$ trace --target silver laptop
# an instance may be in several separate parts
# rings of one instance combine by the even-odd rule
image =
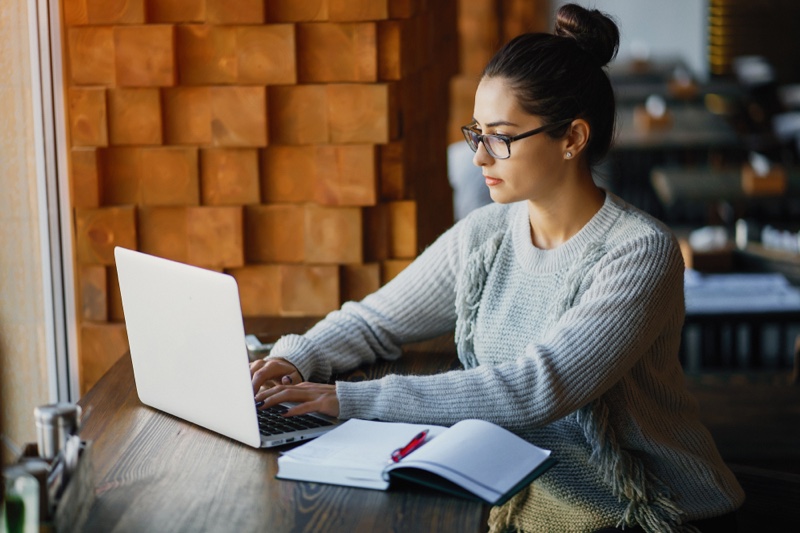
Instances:
[[[288,418],[280,415],[290,404],[285,404],[267,412],[256,410],[249,368],[249,361],[237,284],[232,276],[117,247],[115,257],[137,393],[142,403],[254,447],[270,447],[313,438],[333,428],[339,423],[337,419],[315,414]]]

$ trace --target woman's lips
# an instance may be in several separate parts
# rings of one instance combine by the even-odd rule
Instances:
[[[486,185],[490,187],[498,185],[498,184],[502,183],[502,180],[489,176],[484,176]]]

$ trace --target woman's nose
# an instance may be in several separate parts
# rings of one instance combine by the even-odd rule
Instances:
[[[483,142],[480,142],[477,149],[474,154],[473,159],[473,164],[480,167],[490,164],[493,160],[493,159],[484,146]]]

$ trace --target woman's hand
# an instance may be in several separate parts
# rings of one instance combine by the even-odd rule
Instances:
[[[279,384],[289,385],[301,383],[303,379],[296,367],[284,359],[277,358],[256,360],[250,364],[251,377],[254,394]]]
[[[315,412],[335,417],[339,415],[339,405],[335,385],[307,382],[303,382],[296,385],[279,384],[267,389],[263,389],[255,395],[256,402],[265,402],[260,408],[266,408],[284,402],[294,402],[299,404],[287,410],[286,416],[292,416]]]

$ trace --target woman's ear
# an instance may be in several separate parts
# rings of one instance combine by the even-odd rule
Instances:
[[[590,127],[587,121],[581,118],[576,118],[570,125],[565,138],[566,142],[564,149],[565,154],[570,154],[567,158],[576,157],[585,148],[588,143],[590,134]]]

